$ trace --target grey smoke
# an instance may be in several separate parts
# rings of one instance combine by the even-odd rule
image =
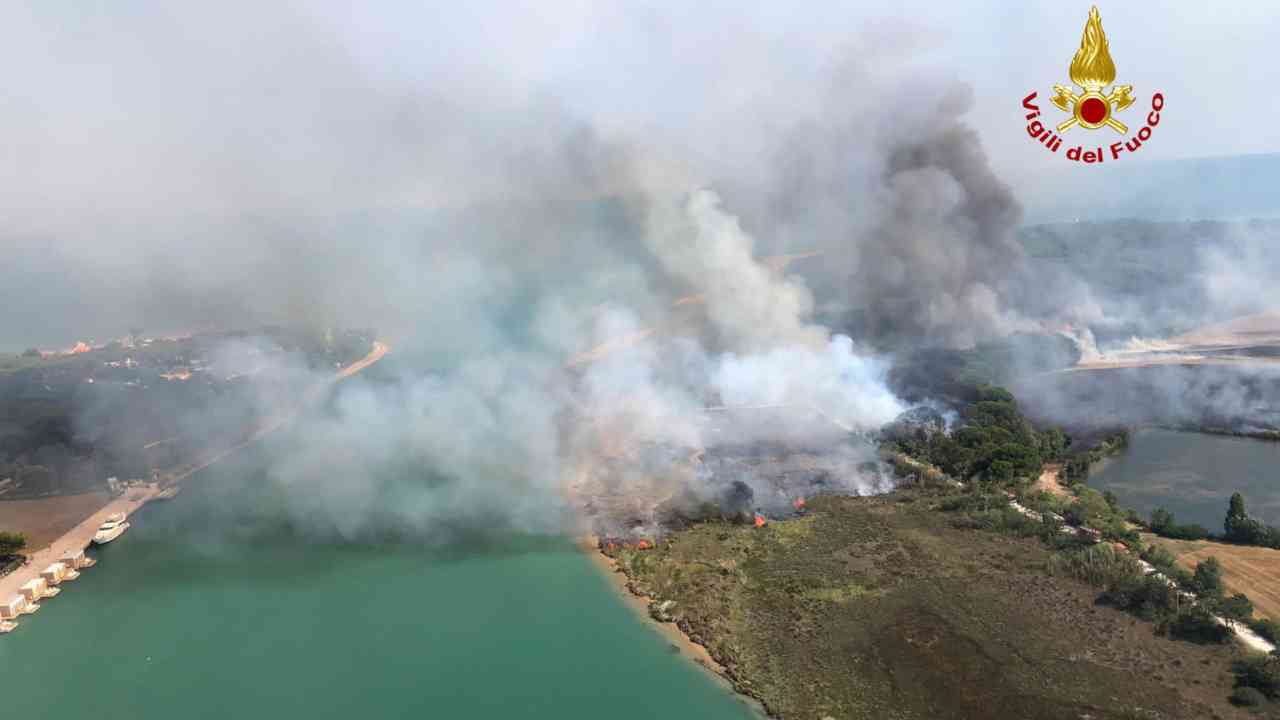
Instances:
[[[376,377],[351,379],[326,410],[301,419],[268,470],[299,524],[353,537],[384,527],[431,533],[474,524],[560,532],[576,522],[570,499],[598,491],[648,507],[692,489],[714,498],[718,491],[683,454],[743,442],[837,443],[891,419],[904,408],[886,387],[883,352],[922,344],[967,345],[1028,325],[1015,231],[1021,211],[963,118],[973,102],[966,86],[925,63],[930,34],[900,22],[825,27],[817,20],[743,15],[742,28],[724,26],[744,8],[688,14],[660,9],[530,6],[458,8],[399,24],[359,12],[341,17],[300,6],[228,4],[205,8],[137,9],[117,15],[74,14],[40,4],[0,11],[11,38],[0,59],[20,68],[0,114],[0,151],[15,160],[0,178],[8,262],[0,273],[0,340],[12,348],[116,337],[135,324],[157,332],[239,327],[265,322],[377,327],[394,350]],[[842,451],[841,488],[853,492],[882,490],[885,479],[861,447]],[[787,406],[787,422],[750,413],[717,433],[704,407]],[[780,272],[759,261],[764,255],[817,250],[821,258]],[[262,376],[288,375],[290,388],[323,379],[287,362]],[[634,460],[643,448],[667,459],[640,473]],[[578,364],[574,357],[626,338],[621,348]],[[264,395],[255,413],[269,414],[277,402]]]

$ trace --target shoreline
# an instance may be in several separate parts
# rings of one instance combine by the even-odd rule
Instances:
[[[742,702],[758,718],[771,717],[758,699],[738,690],[728,672],[710,653],[707,647],[694,641],[674,622],[660,622],[650,614],[651,599],[634,591],[629,583],[629,578],[619,567],[617,561],[599,550],[597,536],[581,536],[575,543],[615,591],[626,606],[637,615],[640,620],[669,643],[685,661],[694,665]]]
[[[588,536],[579,539],[577,543],[580,549],[587,554],[593,565],[605,576],[627,605],[649,625],[656,629],[663,637],[680,649],[681,655],[726,683],[731,682],[723,666],[712,657],[706,647],[693,641],[674,622],[659,622],[649,614],[650,599],[633,591],[629,586],[626,574],[620,570],[616,561],[599,551],[597,544],[598,537]]]
[[[140,488],[131,488],[119,497],[115,498],[48,545],[30,554],[26,563],[9,574],[0,577],[0,600],[5,600],[18,593],[22,585],[29,581],[40,577],[41,572],[49,565],[59,561],[65,553],[88,549],[98,528],[110,514],[122,513],[129,517],[140,508],[157,497],[163,488],[155,484],[149,484]]]

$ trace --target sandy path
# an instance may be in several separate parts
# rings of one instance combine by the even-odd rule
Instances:
[[[84,549],[90,544],[98,528],[109,515],[116,513],[130,514],[157,495],[158,487],[149,485],[144,487],[131,488],[121,496],[111,501],[75,526],[48,546],[30,555],[27,564],[6,576],[0,577],[0,599],[7,599],[18,593],[21,586],[30,580],[37,578],[48,565],[59,560],[66,552]]]
[[[1071,494],[1067,489],[1059,483],[1058,478],[1061,471],[1061,465],[1057,464],[1048,464],[1043,467],[1042,472],[1035,485],[1037,489],[1062,498],[1070,498]]]

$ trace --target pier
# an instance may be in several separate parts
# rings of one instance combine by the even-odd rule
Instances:
[[[139,488],[132,488],[123,495],[113,500],[46,547],[31,554],[23,566],[0,578],[0,624],[0,633],[11,632],[19,623],[5,611],[11,608],[18,615],[31,613],[38,609],[40,600],[53,597],[60,591],[58,584],[79,576],[79,570],[93,566],[94,561],[83,552],[91,543],[99,527],[108,517],[117,513],[131,514],[156,496],[161,490],[156,485]],[[29,597],[35,593],[40,597]]]

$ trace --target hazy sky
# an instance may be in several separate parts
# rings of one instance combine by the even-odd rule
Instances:
[[[135,321],[157,330],[197,326],[260,306],[310,309],[316,302],[305,282],[309,249],[362,213],[449,207],[506,184],[511,158],[533,152],[549,118],[570,118],[604,137],[644,137],[646,146],[726,174],[753,172],[760,136],[788,124],[827,94],[868,94],[863,103],[881,102],[876,89],[919,72],[970,84],[975,100],[968,114],[996,170],[1032,206],[1048,173],[1106,184],[1105,168],[1068,165],[1026,137],[1020,101],[1032,89],[1045,101],[1053,83],[1065,83],[1089,3],[779,3],[397,2],[371,3],[78,3],[41,0],[0,5],[4,86],[0,99],[0,244],[9,259],[0,275],[0,347],[70,341],[75,335],[117,331]],[[1119,82],[1133,84],[1138,103],[1122,117],[1135,129],[1152,92],[1163,91],[1168,104],[1155,137],[1130,161],[1280,151],[1280,97],[1268,91],[1274,68],[1272,39],[1280,35],[1280,4],[1239,1],[1209,10],[1200,1],[1101,4]],[[325,244],[324,263],[343,262],[354,289],[366,277],[402,272],[353,242]],[[917,113],[938,90],[908,81],[883,103]],[[928,115],[901,119],[906,128],[930,124]],[[863,75],[839,72],[852,62]]]

